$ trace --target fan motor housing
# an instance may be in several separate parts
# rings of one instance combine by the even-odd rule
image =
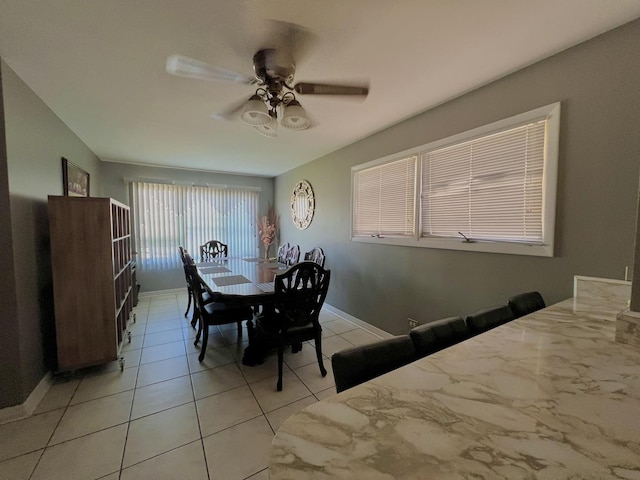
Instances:
[[[268,85],[274,82],[278,83],[289,84],[293,82],[295,71],[295,65],[293,59],[289,54],[273,49],[264,49],[258,51],[253,58],[253,66],[256,78],[262,83]]]

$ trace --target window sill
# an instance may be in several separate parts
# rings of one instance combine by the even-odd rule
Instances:
[[[384,236],[382,237],[369,237],[359,236],[357,237],[352,237],[352,242],[361,243],[428,248],[490,253],[534,256],[553,257],[553,245],[530,245],[514,243],[480,241],[466,242],[455,239],[446,239],[422,238],[418,240],[413,238]]]

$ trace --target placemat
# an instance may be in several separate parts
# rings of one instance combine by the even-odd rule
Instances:
[[[274,286],[273,282],[269,282],[265,283],[261,283],[257,284],[257,287],[263,291],[266,292],[273,292],[274,290]]]
[[[232,276],[227,276],[215,277],[212,279],[215,284],[220,287],[224,286],[240,284],[245,283],[251,283],[251,281],[245,277],[241,275],[234,275]]]
[[[204,274],[223,273],[229,272],[232,271],[225,267],[219,266],[207,266],[205,267],[199,268],[199,271]]]

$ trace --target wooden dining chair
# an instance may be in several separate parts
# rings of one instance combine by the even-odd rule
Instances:
[[[217,240],[211,240],[200,246],[200,260],[203,262],[214,258],[221,257],[228,257],[228,245],[221,242]]]
[[[305,253],[304,258],[305,261],[311,261],[316,263],[323,267],[324,267],[326,258],[323,249],[319,247],[316,247],[309,251]]]
[[[186,256],[187,260],[189,276],[188,276],[194,296],[194,309],[199,321],[197,334],[194,343],[197,346],[202,335],[202,340],[201,351],[199,355],[199,362],[203,361],[206,351],[210,326],[237,323],[238,332],[238,336],[242,336],[242,320],[251,320],[253,317],[253,311],[251,307],[243,304],[241,297],[229,296],[220,294],[218,295],[209,293],[211,299],[207,302],[204,298],[203,294],[208,291],[205,283],[200,276],[195,263],[191,257],[187,254]]]
[[[188,293],[188,302],[187,307],[185,311],[184,316],[186,318],[191,307],[192,301],[194,297],[191,284],[189,277],[188,262],[187,257],[191,259],[191,257],[187,250],[180,246],[178,246],[181,260],[183,266]],[[196,328],[195,327],[198,320],[197,310],[195,306],[195,301],[193,301],[194,305],[191,322],[192,327]],[[212,299],[206,290],[202,292],[204,302],[207,303]]]
[[[276,276],[274,282],[274,295],[273,310],[260,316],[256,323],[256,341],[276,346],[278,353],[278,373],[277,390],[282,391],[282,385],[284,349],[289,346],[298,344],[310,340],[314,340],[317,359],[321,375],[325,377],[327,372],[324,366],[321,345],[322,330],[319,320],[319,314],[327,294],[331,272],[312,262],[302,262],[293,266],[285,272]]]

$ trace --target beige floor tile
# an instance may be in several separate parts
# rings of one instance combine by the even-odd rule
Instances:
[[[332,331],[337,334],[340,334],[352,330],[359,328],[358,326],[352,323],[342,319],[338,318],[333,320],[325,322],[322,326],[323,330],[328,329]]]
[[[115,472],[119,470],[127,431],[127,425],[120,425],[67,442],[47,448],[35,470],[31,480],[49,480],[96,479]]]
[[[341,318],[334,314],[324,309],[322,309],[319,315],[319,320],[321,323],[325,323],[331,321],[336,320]]]
[[[308,389],[314,394],[321,391],[335,386],[335,381],[330,363],[329,364],[325,363],[325,368],[327,371],[327,375],[323,378],[317,363],[307,365],[294,370],[295,375],[299,377]]]
[[[336,394],[337,393],[335,387],[336,386],[323,390],[314,394],[315,397],[319,400],[323,400]]]
[[[121,352],[121,355],[124,359],[124,368],[126,369],[136,367],[140,364],[140,358],[142,351],[141,349],[135,349]],[[120,364],[118,360],[103,365],[96,369],[95,373],[104,373],[112,371],[120,371],[121,369]]]
[[[184,321],[182,328],[183,334],[185,341],[191,340],[192,345],[197,333],[197,328],[198,327],[194,328],[190,325],[190,318],[192,317],[190,317]]]
[[[193,391],[190,378],[188,376],[184,376],[136,389],[131,414],[132,420],[193,401]]]
[[[268,423],[264,417],[260,417],[222,431],[203,439],[209,474],[212,479],[237,480],[242,480],[263,470],[268,467],[268,463],[273,433]]]
[[[235,363],[231,364],[206,370],[192,374],[191,377],[193,384],[193,389],[196,399],[200,399],[212,395],[236,388],[247,384],[244,377]]]
[[[120,473],[118,470],[118,472],[102,477],[101,477],[97,480],[120,480]]]
[[[72,405],[118,393],[133,389],[135,387],[137,374],[137,367],[133,368],[128,368],[123,371],[118,371],[92,375],[83,378],[70,403]]]
[[[204,437],[262,415],[262,411],[248,386],[244,386],[238,388],[204,398],[196,402],[199,420],[202,436]]]
[[[189,368],[186,356],[180,356],[143,365],[139,367],[136,387],[140,387],[190,374],[189,373]]]
[[[175,318],[175,320],[151,322],[147,322],[146,327],[145,334],[154,333],[170,330],[179,329],[183,327],[181,320]]]
[[[64,408],[32,416],[28,418],[0,425],[0,461],[19,456],[45,447],[64,412]]]
[[[135,420],[130,423],[123,463],[124,468],[192,442],[200,438],[199,429],[194,402],[180,406]]]
[[[277,431],[282,423],[293,414],[297,413],[306,407],[317,402],[316,396],[311,395],[302,399],[274,410],[266,414],[266,417],[274,431],[277,432]]]
[[[186,354],[185,347],[183,341],[175,342],[143,348],[140,363],[141,365],[157,361],[164,360],[168,358],[177,357]]]
[[[184,340],[182,333],[182,328],[179,329],[163,331],[155,333],[149,333],[145,335],[144,340],[143,347],[148,347],[160,345]]]
[[[194,353],[187,356],[190,371],[193,373],[221,366],[235,363],[235,359],[227,347],[211,347],[206,350],[205,356],[202,362],[199,361],[199,353]]]
[[[264,412],[267,413],[311,395],[311,391],[290,371],[283,374],[283,391],[276,391],[277,375],[262,381],[250,384],[250,387]]]
[[[348,348],[353,347],[353,345],[339,335],[337,335],[326,339],[323,339],[322,344],[322,348],[323,354],[329,358],[336,352]]]
[[[254,383],[277,375],[278,369],[278,361],[276,352],[273,352],[265,358],[263,363],[259,365],[251,366],[242,365],[240,360],[239,364],[240,368],[248,383]],[[284,372],[290,371],[289,367],[284,363],[283,368]]]
[[[37,463],[41,456],[44,450],[38,450],[38,451],[27,454],[8,460],[0,462],[0,480],[29,480],[35,468]]]
[[[130,322],[127,327],[127,331],[131,332],[132,336],[140,336],[144,335],[147,325],[146,321],[146,317],[142,318],[137,318],[136,323]]]
[[[66,407],[71,400],[80,382],[80,379],[72,379],[72,380],[54,383],[49,389],[34,412],[34,414],[37,414]]]
[[[131,350],[141,349],[143,345],[144,338],[143,331],[136,334],[132,331],[131,341],[126,340],[126,336],[124,343],[123,341],[122,350],[123,352]]]
[[[159,322],[163,322],[181,320],[183,317],[181,313],[180,314],[176,308],[171,310],[166,310],[150,311],[148,315],[147,322],[150,325]]]
[[[192,480],[207,480],[208,478],[202,443],[197,441],[155,457],[123,470],[119,480],[138,480],[142,479],[165,480],[173,480],[177,479]]]
[[[245,480],[269,480],[269,472],[268,468],[246,478],[248,479]]]
[[[359,328],[354,330],[343,333],[339,335],[344,339],[355,345],[361,345],[375,342],[381,340],[381,338],[363,329]]]
[[[133,397],[133,390],[124,392],[68,407],[48,445],[52,445],[124,423],[128,421]]]
[[[309,344],[305,342],[302,349],[298,353],[293,353],[290,347],[285,350],[284,357],[284,361],[290,368],[295,369],[305,365],[308,365],[313,363],[317,364],[317,357],[314,343]]]

